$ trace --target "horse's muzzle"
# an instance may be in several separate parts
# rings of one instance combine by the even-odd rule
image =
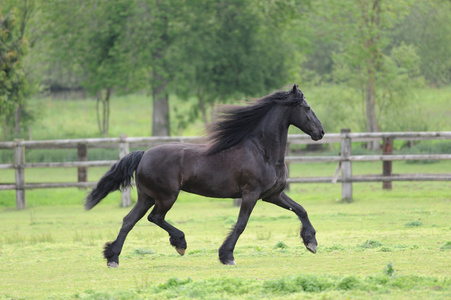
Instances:
[[[317,141],[322,139],[325,133],[324,130],[320,130],[322,131],[318,134],[312,134],[311,136],[312,140]]]

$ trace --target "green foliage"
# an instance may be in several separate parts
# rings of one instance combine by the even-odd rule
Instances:
[[[419,66],[420,58],[417,54],[414,47],[409,45],[402,44],[392,49],[388,55],[383,55],[383,59],[378,62],[378,71],[375,75],[374,82],[375,86],[376,112],[377,119],[381,130],[386,131],[402,131],[415,129],[416,130],[423,130],[425,121],[419,121],[417,117],[419,113],[417,105],[409,105],[415,101],[416,94],[414,93],[415,89],[424,85],[420,72]],[[349,54],[345,52],[334,56],[334,69],[332,73],[332,77],[334,81],[342,86],[345,85],[352,89],[355,96],[347,98],[356,99],[350,103],[364,102],[367,92],[367,84],[368,80],[362,70],[367,68],[362,62],[358,63],[353,61],[356,54]],[[408,117],[399,118],[401,110]],[[367,130],[364,126],[363,130]]]
[[[402,43],[399,46],[391,49],[390,55],[384,56],[382,68],[384,71],[378,77],[378,89],[376,95],[379,120],[382,130],[387,131],[393,131],[422,130],[420,126],[424,126],[424,121],[418,121],[419,117],[413,118],[404,118],[400,121],[399,114],[402,112],[408,116],[418,116],[419,112],[417,107],[408,105],[418,96],[414,92],[416,88],[424,86],[420,71],[420,58],[417,54],[413,46]]]
[[[110,98],[113,89],[120,90],[125,90],[135,73],[130,65],[130,53],[125,51],[124,43],[128,42],[127,38],[129,34],[128,27],[133,8],[133,2],[127,1],[106,1],[102,2],[92,1],[87,1],[75,10],[73,3],[54,0],[45,4],[44,8],[46,17],[50,19],[55,23],[46,23],[48,34],[54,36],[48,40],[52,47],[58,49],[54,51],[56,61],[62,61],[68,63],[81,73],[78,74],[82,79],[80,83],[91,95],[95,95],[97,99],[97,119],[100,133],[107,135],[109,130]]]
[[[83,79],[81,83],[84,88],[93,95],[106,88],[126,88],[132,71],[129,66],[123,44],[127,34],[127,26],[133,7],[131,1],[86,1],[83,6],[74,9],[73,3],[54,0],[46,3],[45,10],[46,16],[54,22],[46,24],[48,33],[53,39],[49,40],[59,50],[54,52],[55,58],[80,67],[75,69],[79,71]]]
[[[189,283],[194,282],[189,278],[188,278],[185,280],[181,280],[177,278],[170,278],[168,281],[162,284],[158,285],[158,289],[161,290],[166,290],[176,288],[178,288]]]
[[[431,83],[435,85],[442,85],[451,83],[451,59],[449,55],[449,50],[451,47],[451,21],[449,17],[451,10],[451,3],[448,1],[415,1],[409,14],[401,24],[392,33],[395,44],[402,42],[415,46],[417,54],[422,58],[418,63],[418,66],[421,70],[421,74]]]
[[[303,1],[295,1],[291,2],[281,1],[260,2],[252,0],[226,2],[206,0],[202,1],[191,1],[184,7],[186,11],[184,23],[180,37],[186,50],[181,54],[184,61],[190,63],[182,66],[183,71],[178,74],[177,89],[180,96],[186,99],[194,95],[198,101],[193,106],[189,115],[177,115],[181,125],[200,115],[206,123],[208,108],[215,103],[238,99],[261,96],[274,89],[280,89],[290,80],[290,76],[299,66],[297,60],[296,49],[299,39],[293,39],[288,29],[293,25],[292,20],[300,18],[296,13],[303,7]]]
[[[289,247],[283,242],[283,241],[279,241],[274,247],[274,249],[285,249]]]
[[[17,12],[17,8],[13,8],[8,12],[2,12],[0,9],[0,119],[2,126],[4,136],[8,137],[12,135],[15,129],[16,124],[20,123],[20,110],[24,104],[25,98],[28,94],[28,82],[25,75],[23,67],[23,58],[26,54],[28,49],[28,44],[16,18]]]
[[[272,280],[264,282],[263,287],[266,292],[278,294],[285,294],[301,292],[316,293],[331,289],[333,286],[333,282],[328,277],[316,276],[309,276],[301,275],[294,277],[284,277],[276,280]]]
[[[337,285],[337,288],[341,290],[348,290],[359,289],[361,285],[360,281],[355,277],[353,276],[346,276],[348,277],[344,277]]]
[[[151,287],[117,292],[97,292],[90,290],[72,295],[76,298],[93,299],[128,299],[133,298],[160,299],[177,298],[175,299],[196,298],[221,299],[226,298],[240,299],[261,298],[278,298],[282,297],[301,298],[322,298],[326,297],[341,298],[367,297],[369,296],[387,298],[387,290],[390,295],[389,299],[403,297],[406,293],[424,296],[437,297],[444,296],[450,285],[445,281],[438,280],[434,278],[409,276],[391,279],[385,276],[371,276],[364,278],[351,276],[345,277],[300,275],[276,280],[238,280],[227,277],[214,278],[199,281],[190,279],[182,280],[175,278],[170,279],[160,288]],[[433,291],[426,294],[420,288]]]
[[[416,95],[411,92],[425,84],[420,72],[421,58],[415,45],[396,41],[392,38],[393,29],[398,27],[410,12],[413,0],[389,2],[366,0],[357,2],[348,1],[317,2],[312,5],[312,17],[308,19],[307,25],[312,32],[307,31],[307,35],[315,51],[307,54],[308,58],[304,64],[309,71],[322,77],[318,80],[314,75],[314,82],[332,82],[341,86],[345,85],[352,89],[352,96],[346,98],[348,105],[328,103],[333,111],[339,110],[349,117],[349,113],[359,115],[358,128],[362,131],[389,131],[424,130],[427,123],[414,117],[421,113],[417,105],[413,105]],[[406,117],[400,118],[401,113]]]

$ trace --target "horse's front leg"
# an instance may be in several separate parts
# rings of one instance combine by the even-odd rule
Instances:
[[[302,224],[302,228],[300,234],[307,249],[311,252],[316,254],[317,248],[317,241],[315,236],[316,232],[309,219],[306,210],[299,204],[293,200],[287,195],[283,191],[282,193],[273,195],[262,200],[267,202],[272,203],[281,207],[293,211],[297,215],[300,220]]]
[[[230,234],[223,243],[219,250],[219,259],[223,264],[228,265],[235,265],[233,253],[236,244],[239,237],[245,229],[250,216],[255,205],[258,199],[258,195],[255,193],[248,193],[242,195],[242,202],[237,222]]]

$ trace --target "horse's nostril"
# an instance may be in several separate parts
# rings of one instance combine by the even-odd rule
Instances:
[[[325,134],[324,130],[322,130],[321,133],[323,136]]]

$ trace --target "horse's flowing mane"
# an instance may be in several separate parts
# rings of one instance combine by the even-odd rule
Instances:
[[[279,91],[256,100],[253,104],[245,106],[238,106],[226,107],[218,112],[218,120],[207,127],[208,135],[208,139],[210,140],[211,144],[206,153],[208,155],[214,154],[236,145],[262,125],[261,121],[266,114],[277,104],[292,105],[299,102],[301,99],[297,98],[286,100],[290,93],[285,91]]]

